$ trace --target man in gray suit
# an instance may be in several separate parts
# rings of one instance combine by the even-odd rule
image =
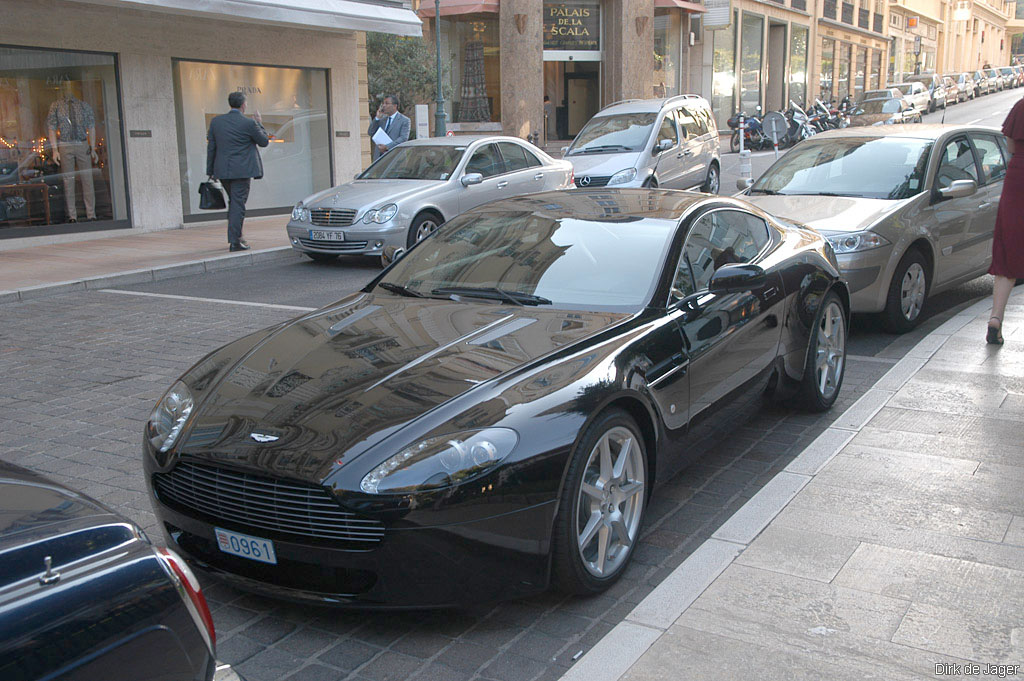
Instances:
[[[410,133],[410,119],[399,112],[399,98],[395,95],[387,95],[378,109],[375,117],[369,126],[368,133],[372,138],[379,128],[384,131],[392,140],[389,144],[385,145],[372,144],[371,156],[374,161],[396,145],[408,141]]]
[[[263,175],[262,161],[256,146],[267,147],[269,143],[269,136],[263,127],[260,112],[256,110],[252,119],[245,118],[246,96],[243,92],[233,92],[227,97],[231,112],[214,117],[208,130],[207,173],[211,178],[219,179],[227,192],[229,201],[228,216],[228,238],[230,251],[248,250],[249,246],[242,238],[242,227],[245,214],[245,204],[249,194],[251,179],[260,179]]]

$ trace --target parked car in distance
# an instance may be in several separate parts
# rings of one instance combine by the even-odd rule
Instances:
[[[1018,75],[1016,71],[1011,66],[1004,66],[997,69],[1003,81],[1006,88],[1015,88],[1019,86]]]
[[[564,158],[573,164],[576,186],[581,187],[658,187],[680,189],[698,188],[709,193],[717,193],[720,185],[721,167],[719,137],[713,114],[707,100],[695,95],[683,95],[664,99],[628,100],[614,103],[601,110],[585,124],[570,146],[563,149]]]
[[[857,101],[859,102],[878,99],[889,99],[902,97],[902,93],[898,89],[889,87],[887,88],[872,90],[868,90],[863,93],[861,99]]]
[[[990,92],[1001,91],[1007,87],[1005,80],[1001,74],[994,68],[988,68],[982,70],[989,79],[990,88]]]
[[[0,460],[0,678],[9,681],[47,679],[125,681],[164,680],[195,681],[212,679],[215,671],[215,634],[211,616],[198,581],[183,559],[171,550],[154,547],[138,527],[90,498],[21,467]]]
[[[747,191],[749,201],[777,215],[798,218],[826,236],[834,246],[842,270],[851,288],[853,312],[881,313],[888,329],[899,334],[916,326],[928,297],[985,273],[990,265],[993,232],[1008,156],[1004,137],[995,129],[974,126],[925,124],[914,126],[883,126],[831,131],[801,143],[769,168]]]
[[[964,101],[973,100],[976,96],[976,84],[971,74],[967,72],[956,72],[945,75],[945,77],[950,79],[956,86],[958,96],[957,101]]]
[[[849,116],[849,127],[915,123],[920,123],[922,119],[922,111],[912,106],[903,98],[867,100],[856,105]]]
[[[945,90],[944,83],[941,76],[934,73],[929,74],[911,75],[905,77],[904,82],[917,82],[922,83],[928,92],[930,101],[928,111],[934,111],[939,108],[946,108],[947,102],[947,96]]]
[[[976,96],[984,95],[996,91],[995,84],[987,73],[980,69],[974,71],[972,74],[976,87]]]
[[[630,564],[656,481],[669,478],[694,457],[686,442],[690,422],[732,423],[758,394],[793,392],[809,410],[828,410],[841,390],[846,358],[847,294],[831,249],[821,235],[732,198],[664,189],[602,189],[544,193],[490,203],[456,217],[409,250],[361,291],[319,310],[234,341],[187,371],[159,402],[147,425],[143,446],[145,477],[166,539],[201,569],[243,589],[327,605],[435,607],[522,597],[556,585],[567,592],[594,594],[609,588]]]
[[[915,109],[923,114],[931,110],[931,97],[925,85],[917,80],[898,84],[891,84],[887,86],[898,90],[909,104],[913,105]]]
[[[947,105],[950,103],[956,104],[967,99],[967,93],[961,91],[960,86],[951,76],[943,76],[942,78],[944,90],[946,91]]]
[[[382,156],[352,181],[317,193],[302,200],[293,209],[287,232],[293,248],[315,260],[331,260],[342,254],[381,255],[386,247],[407,248],[426,236],[447,220],[478,205],[501,198],[556,189],[569,189],[572,185],[572,163],[554,159],[538,148],[518,138],[502,136],[457,136],[419,139],[400,144]]]

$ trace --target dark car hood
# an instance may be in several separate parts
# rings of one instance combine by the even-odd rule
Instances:
[[[194,422],[180,450],[181,455],[318,482],[415,418],[485,382],[597,332],[628,316],[620,313],[595,313],[495,304],[488,302],[419,299],[363,293],[281,327],[227,370],[201,399]]]

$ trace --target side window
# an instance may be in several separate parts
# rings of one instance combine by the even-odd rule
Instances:
[[[992,182],[1000,180],[1005,176],[1006,168],[1004,157],[994,136],[978,134],[972,137],[980,158],[982,173],[986,184]]]
[[[500,174],[504,172],[503,164],[496,148],[494,144],[488,144],[476,150],[466,166],[465,173],[481,173],[484,178],[486,178]]]
[[[693,138],[703,134],[694,116],[686,108],[680,107],[676,109],[677,120],[679,124],[685,131],[687,138]]]
[[[512,142],[498,142],[497,144],[505,163],[505,168],[506,172],[511,172],[525,169],[529,167],[525,149],[519,145]]]
[[[707,288],[713,273],[725,264],[750,262],[768,242],[769,236],[767,225],[759,218],[748,213],[734,210],[718,210],[702,216],[696,220],[687,235],[673,282],[671,303]]]
[[[669,113],[664,118],[660,127],[656,144],[665,139],[671,140],[673,145],[676,145],[679,141],[673,116]]]
[[[526,157],[527,161],[527,165],[530,167],[542,166],[543,164],[540,159],[531,152],[524,149],[524,153]]]
[[[966,137],[959,137],[946,144],[939,158],[939,167],[937,171],[935,186],[939,188],[946,188],[955,180],[971,179],[978,183],[978,175],[974,157],[969,143]]]

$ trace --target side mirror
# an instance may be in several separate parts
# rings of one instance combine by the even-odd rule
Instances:
[[[736,180],[736,188],[741,191],[745,190],[752,186],[754,182],[752,178],[741,178]]]
[[[737,264],[724,265],[714,272],[709,283],[709,292],[719,294],[743,292],[761,289],[766,285],[767,279],[765,272],[760,266],[749,264]]]
[[[663,152],[668,150],[672,148],[675,144],[669,139],[661,139],[657,144],[653,150],[655,154]]]
[[[383,251],[381,257],[381,265],[386,268],[394,262],[401,258],[406,250],[395,246],[387,246]]]
[[[467,173],[461,178],[461,182],[463,186],[467,187],[473,185],[479,184],[483,181],[483,177],[481,173]]]
[[[568,152],[570,147],[568,146],[563,146],[560,151],[563,156]]]
[[[938,193],[942,199],[964,198],[974,195],[977,191],[977,183],[973,180],[966,179],[964,180],[954,180],[948,187],[938,189]]]

